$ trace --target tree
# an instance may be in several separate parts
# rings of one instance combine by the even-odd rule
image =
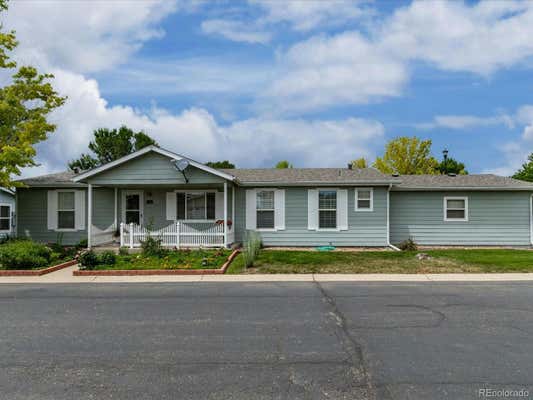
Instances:
[[[207,162],[204,164],[212,168],[223,169],[234,169],[236,168],[234,164],[227,160],[222,160],[224,161],[213,161]]]
[[[284,169],[293,168],[293,165],[286,160],[282,160],[277,163],[275,167],[277,169]]]
[[[528,161],[522,164],[522,166],[512,177],[515,179],[517,179],[525,181],[533,182],[533,153],[531,153],[528,157]]]
[[[399,137],[390,141],[386,146],[383,157],[378,157],[374,163],[373,166],[383,173],[388,174],[396,173],[405,175],[420,174],[437,174],[437,169],[438,161],[430,155],[431,147],[431,140],[422,140],[416,137]]]
[[[357,169],[361,169],[368,168],[368,164],[367,160],[363,157],[351,161],[352,168]]]
[[[71,170],[80,169],[82,170],[91,169],[110,162],[139,150],[150,145],[157,145],[156,141],[148,135],[141,131],[135,132],[126,126],[122,126],[118,129],[97,128],[93,133],[95,139],[88,144],[89,149],[96,157],[86,154],[82,154],[78,159],[70,161],[68,165]]]
[[[439,163],[436,168],[437,173],[442,174],[447,174],[452,173],[460,175],[466,175],[469,173],[465,168],[464,164],[450,157],[445,162],[444,160]]]
[[[54,76],[50,74],[40,74],[35,67],[27,66],[21,66],[13,75],[10,83],[0,88],[0,187],[22,186],[12,180],[13,176],[20,175],[22,168],[37,165],[34,159],[36,152],[34,146],[38,143],[47,139],[48,135],[55,131],[56,126],[47,121],[48,114],[63,104],[66,98],[59,96],[49,81]],[[8,53],[15,49],[18,44],[14,31],[5,33],[0,31],[0,70],[13,70],[17,67],[17,63],[11,60]],[[6,0],[0,0],[0,12],[8,10]],[[4,71],[1,75],[7,75]]]

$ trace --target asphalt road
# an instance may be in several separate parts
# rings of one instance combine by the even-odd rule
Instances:
[[[530,396],[505,398],[533,398],[533,283],[452,284],[334,283],[174,283],[156,284],[0,285],[0,399],[129,399],[471,399],[481,399],[479,389],[529,391]]]

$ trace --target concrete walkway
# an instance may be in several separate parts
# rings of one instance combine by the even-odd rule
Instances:
[[[457,282],[510,281],[533,281],[533,273],[492,273],[488,274],[476,273],[430,274],[260,274],[238,275],[203,275],[147,276],[73,276],[72,272],[79,267],[73,266],[42,276],[26,277],[0,277],[0,284],[11,283],[113,283],[172,282],[283,282],[309,282],[313,281],[322,282],[346,281],[361,282],[439,282],[450,281]]]

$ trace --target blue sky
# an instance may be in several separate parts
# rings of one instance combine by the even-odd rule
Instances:
[[[432,139],[434,155],[440,158],[443,147],[449,148],[451,156],[465,162],[470,172],[512,174],[533,150],[533,41],[533,2],[456,2],[279,1],[125,1],[71,2],[27,0],[13,3],[2,19],[6,27],[16,29],[21,43],[14,56],[22,63],[30,63],[55,74],[54,86],[69,98],[67,104],[52,116],[58,131],[37,149],[41,166],[23,172],[26,176],[62,170],[68,160],[85,151],[93,129],[100,127],[117,127],[123,124],[148,132],[164,147],[202,161],[228,159],[243,167],[269,167],[281,159],[288,159],[297,167],[344,166],[349,159],[380,155],[387,140],[404,134]]]

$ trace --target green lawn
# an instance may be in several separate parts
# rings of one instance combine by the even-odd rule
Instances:
[[[112,265],[97,265],[94,270],[129,270],[152,269],[220,269],[229,256],[231,252],[228,250],[217,249],[219,250],[178,250],[165,252],[161,257],[147,256],[140,254],[117,255],[116,263]]]
[[[533,251],[525,250],[497,249],[477,249],[473,250],[451,249],[412,252],[376,251],[346,252],[341,251],[333,252],[262,250],[252,268],[245,270],[241,254],[236,258],[226,273],[243,273],[400,273],[441,273],[470,272],[474,273],[485,272],[533,272]],[[416,254],[422,252],[430,255],[431,259],[427,260],[419,260],[415,258]]]

